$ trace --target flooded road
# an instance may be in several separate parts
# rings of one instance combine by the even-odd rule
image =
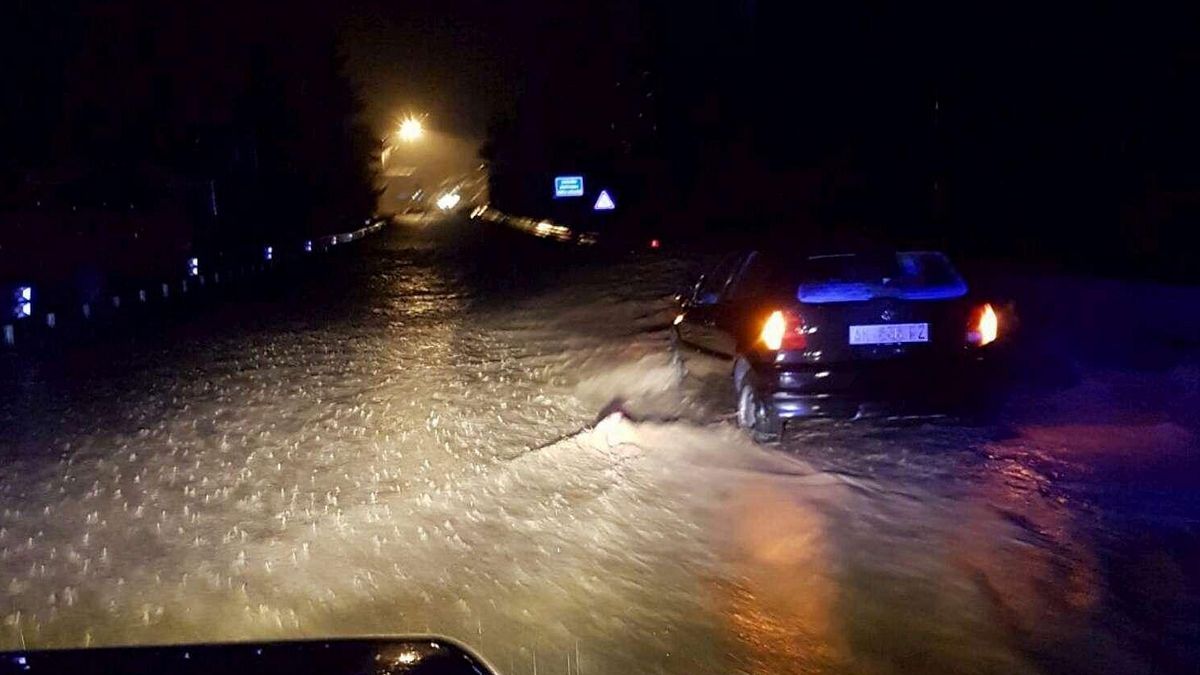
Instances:
[[[732,425],[726,365],[693,354],[674,359],[667,339],[672,297],[691,264],[659,255],[606,261],[547,252],[533,262],[512,263],[508,245],[473,236],[466,245],[431,226],[395,228],[342,255],[299,286],[268,288],[127,342],[35,357],[4,356],[0,488],[0,648],[36,647],[432,632],[460,638],[506,673],[957,672],[1178,672],[1198,667],[1200,552],[1196,420],[1200,358],[1187,352],[1151,370],[1081,363],[1065,381],[1018,388],[1000,420],[984,426],[939,421],[802,424],[776,446],[757,446]],[[599,418],[616,403],[629,417]]]

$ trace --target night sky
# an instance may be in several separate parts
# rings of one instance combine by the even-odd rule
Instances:
[[[1090,6],[806,4],[772,0],[725,0],[710,3],[435,0],[300,0],[285,6],[252,0],[185,3],[20,0],[0,25],[0,56],[19,67],[0,73],[0,86],[12,93],[0,108],[0,125],[22,130],[0,139],[0,174],[10,186],[28,185],[72,165],[161,162],[193,178],[215,171],[193,156],[200,135],[220,154],[240,155],[236,144],[275,146],[280,171],[298,161],[316,181],[338,148],[313,148],[311,130],[365,123],[362,138],[340,140],[345,160],[369,165],[380,140],[403,114],[424,114],[427,127],[472,148],[490,138],[492,167],[508,171],[506,189],[491,192],[498,206],[532,214],[542,210],[546,176],[574,164],[625,182],[625,209],[636,226],[648,212],[671,228],[741,229],[750,221],[767,228],[860,225],[984,253],[1080,258],[1099,268],[1138,256],[1141,271],[1155,271],[1164,251],[1175,257],[1197,217],[1200,66],[1195,9],[1123,3]],[[1083,248],[1068,223],[1102,232]],[[341,74],[349,75],[359,102],[350,101]],[[1172,261],[1177,274],[1190,270],[1189,260]]]
[[[527,36],[532,35],[542,17],[529,2],[493,2],[474,0],[423,0],[400,2],[381,0],[361,0],[348,7],[343,40],[348,70],[360,88],[370,124],[377,129],[386,129],[397,116],[407,113],[428,114],[428,122],[434,129],[474,138],[481,138],[492,116],[513,107],[519,85],[522,57]]]

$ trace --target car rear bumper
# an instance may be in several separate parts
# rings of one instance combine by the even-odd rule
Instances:
[[[762,400],[770,405],[778,416],[784,419],[803,417],[851,417],[869,411],[885,411],[889,414],[924,414],[950,411],[971,400],[995,383],[995,360],[965,354],[933,359],[859,362],[833,365],[785,364],[762,363],[752,364],[747,376]]]

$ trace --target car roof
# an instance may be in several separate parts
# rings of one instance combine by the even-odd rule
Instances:
[[[794,264],[800,261],[832,257],[851,256],[882,258],[889,258],[898,254],[914,252],[941,253],[925,248],[871,247],[804,247],[796,249],[774,248],[763,247],[746,253],[753,253],[769,263],[785,265]]]
[[[855,227],[816,226],[808,227],[798,226],[790,231],[775,231],[754,241],[753,247],[761,252],[771,252],[774,256],[784,251],[792,261],[799,256],[834,255],[870,255],[891,254],[904,251],[929,251],[939,249],[935,242],[919,237],[889,237],[872,234],[871,230]]]

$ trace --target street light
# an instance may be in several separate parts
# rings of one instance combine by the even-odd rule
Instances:
[[[412,142],[421,138],[424,134],[424,130],[422,122],[418,118],[411,117],[404,120],[400,125],[398,134],[401,140],[408,142]]]

